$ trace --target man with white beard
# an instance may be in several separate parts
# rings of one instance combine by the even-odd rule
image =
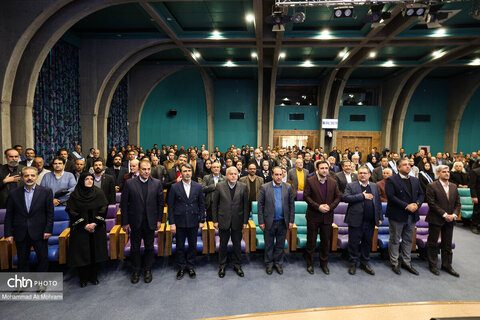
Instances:
[[[0,209],[6,208],[7,201],[9,194],[9,192],[21,185],[21,178],[20,173],[24,165],[19,165],[18,161],[20,156],[18,151],[12,148],[5,150],[5,160],[6,164],[0,167]]]

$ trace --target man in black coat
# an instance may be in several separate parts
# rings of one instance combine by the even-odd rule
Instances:
[[[22,184],[20,175],[21,171],[24,166],[18,164],[19,154],[17,150],[12,148],[5,151],[5,160],[7,164],[0,166],[0,209],[6,208],[7,200],[10,192]]]
[[[24,167],[22,174],[22,179],[25,186],[11,190],[7,205],[5,220],[5,238],[10,243],[15,242],[17,250],[18,260],[18,272],[27,272],[29,268],[30,247],[34,247],[38,260],[37,272],[48,272],[48,239],[52,234],[54,217],[53,194],[51,189],[37,185],[36,182],[38,175],[38,170],[34,167]]]
[[[144,243],[144,254],[145,262],[144,281],[149,284],[152,279],[151,267],[154,261],[154,238],[155,230],[160,228],[163,216],[164,199],[162,183],[158,180],[150,177],[151,169],[151,163],[147,160],[140,161],[140,173],[138,177],[126,180],[121,199],[121,203],[122,227],[125,232],[131,231],[130,237],[131,243],[131,251],[133,271],[131,278],[131,283],[138,283],[140,275],[141,260],[140,253],[141,240],[143,239]]]
[[[94,175],[94,185],[99,188],[103,191],[107,200],[109,204],[116,204],[116,195],[115,182],[113,176],[108,174],[104,173],[104,167],[102,159],[97,159],[93,161]]]
[[[470,179],[469,184],[472,200],[474,204],[474,208],[471,220],[471,231],[476,234],[479,234],[478,228],[480,224],[480,204],[478,200],[480,193],[480,167],[470,170]]]
[[[128,169],[122,166],[122,157],[119,155],[115,155],[114,159],[113,160],[113,166],[111,167],[106,168],[105,174],[106,173],[114,177],[115,181],[115,190],[116,192],[120,192],[120,188],[122,184],[124,176],[128,173]]]
[[[177,274],[178,281],[183,278],[186,270],[191,278],[195,278],[194,263],[197,250],[197,235],[198,229],[203,227],[205,220],[205,203],[201,184],[192,180],[192,174],[193,168],[191,164],[182,164],[181,169],[182,181],[171,186],[168,196],[168,218],[170,225],[171,231],[176,234],[176,263],[179,270]],[[188,250],[186,256],[184,251],[185,243],[185,239],[188,239]]]

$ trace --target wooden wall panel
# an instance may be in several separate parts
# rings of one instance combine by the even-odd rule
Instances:
[[[337,131],[337,148],[343,152],[346,148],[350,148],[353,153],[355,147],[358,146],[360,151],[362,152],[362,156],[361,163],[365,162],[368,154],[373,147],[377,147],[377,151],[381,152],[381,140],[382,132],[348,131]]]

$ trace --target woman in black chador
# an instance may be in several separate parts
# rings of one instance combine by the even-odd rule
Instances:
[[[69,215],[71,228],[68,260],[71,267],[78,267],[80,282],[80,287],[86,287],[88,280],[94,284],[98,284],[97,274],[98,270],[98,264],[108,259],[107,241],[105,221],[108,206],[108,202],[102,190],[94,186],[94,178],[92,174],[88,173],[82,173],[75,188],[67,202],[66,210]]]

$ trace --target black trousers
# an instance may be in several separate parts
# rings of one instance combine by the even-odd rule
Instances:
[[[177,266],[180,270],[187,269],[194,269],[194,264],[196,256],[197,238],[198,227],[188,228],[184,228],[176,227],[176,262]],[[185,254],[185,240],[188,239],[188,248]]]
[[[351,264],[356,266],[360,263],[367,266],[370,258],[370,250],[371,252],[373,234],[375,229],[375,224],[370,221],[363,221],[362,225],[358,227],[348,226],[348,244],[349,260]]]
[[[282,267],[283,262],[284,258],[284,249],[287,231],[286,225],[284,220],[274,220],[272,226],[269,230],[265,229],[264,232],[265,249],[264,256],[264,262],[267,267],[277,266]]]
[[[231,238],[233,243],[232,262],[233,266],[238,268],[241,267],[241,248],[242,232],[242,228],[235,230],[231,228],[225,230],[219,229],[220,242],[219,251],[219,264],[220,268],[225,268],[227,261],[227,248],[229,239]]]
[[[480,226],[480,203],[476,203],[478,204],[474,204],[474,207],[472,215],[471,222],[473,226]]]
[[[141,258],[140,253],[141,241],[143,238],[144,246],[144,266],[145,270],[151,270],[154,260],[154,238],[155,230],[151,230],[148,225],[147,219],[145,216],[142,223],[140,229],[132,229],[130,237],[131,245],[132,266],[134,272],[139,272],[141,268]]]
[[[93,281],[93,280],[97,280],[98,268],[99,268],[98,264],[94,263],[84,266],[78,268],[78,272],[79,276],[81,282],[86,282],[90,280]]]
[[[437,240],[441,231],[441,243],[440,247],[441,251],[442,266],[449,268],[452,266],[452,243],[454,223],[446,223],[442,226],[435,225],[433,224],[429,224],[429,236],[428,234],[426,249],[428,262],[430,267],[436,267],[438,262],[438,257]]]
[[[33,246],[36,253],[37,258],[38,262],[37,268],[37,272],[47,272],[49,264],[48,257],[48,240],[41,239],[39,240],[32,240],[27,232],[24,239],[20,241],[15,240],[16,250],[17,248],[18,266],[18,272],[29,272],[29,260],[31,248]]]
[[[319,248],[320,264],[322,266],[326,266],[328,263],[328,255],[330,250],[332,233],[332,224],[324,224],[315,220],[307,218],[307,235],[306,254],[307,266],[313,266],[314,262],[314,256],[316,245],[317,235],[320,234],[320,250]]]

